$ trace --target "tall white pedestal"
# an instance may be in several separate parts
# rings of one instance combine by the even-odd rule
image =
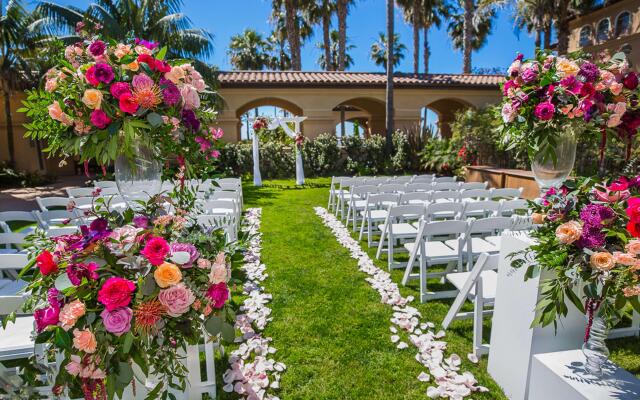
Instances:
[[[515,237],[505,233],[502,238],[495,305],[492,322],[490,349],[487,370],[511,400],[528,400],[529,382],[532,359],[535,354],[577,349],[582,347],[585,325],[585,317],[572,304],[568,304],[569,312],[566,318],[559,320],[557,333],[552,325],[542,328],[537,327],[532,329],[530,327],[535,315],[535,307],[539,294],[540,275],[525,281],[524,276],[527,268],[515,269],[511,267],[512,260],[510,254],[528,248],[531,243],[531,238],[520,236]],[[548,276],[543,274],[542,279]]]

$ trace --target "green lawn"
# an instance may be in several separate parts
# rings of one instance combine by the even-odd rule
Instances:
[[[272,295],[273,320],[264,333],[272,338],[278,351],[273,357],[288,367],[282,378],[279,396],[284,399],[423,399],[429,383],[418,382],[417,375],[425,369],[414,360],[416,349],[397,350],[390,340],[391,307],[380,303],[379,296],[364,279],[366,275],[358,271],[356,262],[315,215],[313,206],[326,206],[329,179],[310,179],[304,188],[297,188],[292,181],[267,181],[261,189],[248,184],[244,189],[245,207],[262,207],[263,260],[269,274],[265,286]],[[465,357],[471,351],[472,321],[456,321],[447,332],[448,354],[455,352],[463,358],[462,370],[473,372],[481,385],[489,387],[490,393],[473,393],[473,399],[505,399],[504,394],[486,372],[487,357],[483,357],[478,365],[472,364]],[[613,360],[636,374],[640,373],[638,340],[634,338],[611,343]],[[448,310],[451,300],[412,304],[422,312],[423,320],[440,324]],[[419,289],[416,282],[408,287],[401,287],[402,294],[418,297]],[[393,273],[394,281],[400,282],[401,271]],[[387,268],[384,260],[377,263],[380,268]],[[486,322],[486,336],[488,340],[490,323]],[[375,253],[372,249],[369,254],[375,260]]]

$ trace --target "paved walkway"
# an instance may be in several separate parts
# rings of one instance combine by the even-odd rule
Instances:
[[[35,198],[39,196],[41,197],[56,196],[67,196],[65,189],[71,187],[83,187],[88,179],[84,176],[63,176],[58,178],[57,182],[48,185],[28,188],[18,188],[4,189],[0,190],[0,211],[29,211],[37,209]]]

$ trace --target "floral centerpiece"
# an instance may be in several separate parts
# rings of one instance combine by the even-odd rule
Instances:
[[[104,199],[97,199],[92,209],[84,212],[85,218],[94,218],[90,224],[81,226],[79,233],[52,238],[36,237],[33,243],[34,259],[19,275],[28,282],[27,290],[32,294],[25,305],[25,310],[33,310],[36,326],[36,343],[47,343],[49,350],[62,354],[62,361],[54,383],[54,394],[61,394],[67,390],[71,398],[96,399],[122,397],[124,389],[134,382],[134,371],[139,370],[145,375],[157,379],[157,385],[147,398],[165,398],[169,388],[184,390],[187,371],[180,354],[190,344],[196,344],[201,340],[203,329],[228,341],[234,340],[234,313],[229,297],[230,265],[225,250],[230,248],[220,231],[204,232],[187,213],[177,207],[175,215],[163,214],[163,205],[169,198],[156,196],[135,213],[130,209],[117,216],[105,212]]]
[[[553,170],[540,173],[533,167],[537,177],[545,173],[552,175],[560,169],[561,178],[546,177],[550,183],[560,183],[572,171],[576,137],[584,132],[601,132],[605,141],[607,132],[614,132],[629,146],[626,154],[630,154],[631,141],[640,126],[640,105],[638,101],[638,76],[630,67],[622,52],[610,58],[604,58],[597,62],[583,55],[557,56],[540,51],[535,59],[525,60],[520,53],[508,69],[508,78],[502,87],[503,97],[501,113],[503,121],[502,133],[509,148],[526,147],[531,160],[543,165],[539,169]],[[558,162],[565,161],[571,157],[570,165],[558,166]],[[553,166],[545,165],[551,161]]]
[[[567,315],[569,302],[589,316],[585,338],[585,353],[587,357],[587,369],[596,374],[607,355],[604,343],[607,330],[618,322],[629,306],[640,313],[640,176],[631,179],[622,176],[609,184],[588,178],[567,181],[562,187],[549,189],[540,204],[530,203],[535,212],[532,216],[535,223],[539,224],[531,234],[537,240],[526,257],[514,260],[514,267],[521,267],[528,263],[527,277],[531,277],[537,267],[551,273],[551,279],[543,281],[535,319],[532,325],[542,325],[557,324],[559,317]],[[590,353],[595,347],[601,350],[595,354]]]
[[[30,91],[22,109],[32,121],[26,125],[26,136],[36,140],[46,140],[48,147],[44,150],[53,155],[74,156],[85,162],[93,159],[105,166],[122,154],[130,160],[136,159],[140,144],[152,149],[157,158],[177,157],[179,163],[198,164],[198,170],[211,166],[211,159],[220,156],[216,145],[221,136],[221,131],[208,127],[215,115],[210,99],[213,95],[201,74],[186,60],[165,60],[168,49],[156,43],[140,39],[122,42],[103,39],[94,33],[89,23],[79,26],[78,33],[84,40],[66,47],[64,54],[57,55],[57,65],[46,73],[44,88]]]

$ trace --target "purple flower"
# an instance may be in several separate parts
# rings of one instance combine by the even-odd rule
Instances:
[[[95,57],[97,57],[103,55],[105,50],[106,46],[104,42],[100,40],[95,40],[89,47],[89,52]]]
[[[600,72],[597,66],[590,62],[584,62],[580,67],[579,75],[580,75],[584,78],[586,82],[595,82],[599,76]]]
[[[98,218],[91,222],[88,228],[86,225],[80,227],[82,233],[84,237],[84,242],[85,246],[96,241],[104,239],[109,237],[111,231],[108,227],[108,223],[106,219],[102,218]]]
[[[590,248],[590,249],[604,246],[606,239],[605,235],[602,231],[601,227],[596,225],[585,224],[583,227],[582,234],[581,238],[576,242],[576,246],[583,248]]]
[[[169,106],[173,106],[179,102],[181,98],[181,93],[177,86],[172,82],[164,78],[160,78],[160,84],[162,88],[162,95],[164,103]]]
[[[532,68],[526,68],[521,72],[520,76],[523,80],[526,83],[530,83],[536,80],[538,73]]]
[[[135,75],[132,80],[132,85],[134,89],[138,89],[147,88],[153,85],[154,83],[152,79],[147,75],[143,73],[142,73]]]
[[[49,307],[38,309],[34,311],[34,316],[36,327],[38,333],[42,332],[45,328],[52,325],[56,325],[59,321],[59,317],[60,309],[57,307],[49,306]]]
[[[94,75],[97,81],[108,84],[114,79],[114,74],[113,70],[111,66],[105,63],[96,63],[95,68]]]
[[[598,204],[587,204],[580,212],[580,219],[587,225],[592,226],[599,226],[603,223],[614,218],[615,214],[613,210],[609,207],[604,205]]]
[[[106,331],[110,332],[117,336],[119,336],[131,330],[131,322],[133,315],[133,311],[127,307],[121,307],[110,311],[106,309],[100,314]]]
[[[198,251],[194,245],[187,243],[171,243],[170,246],[170,250],[172,254],[179,252],[185,252],[189,254],[189,260],[181,266],[184,268],[190,268],[193,264],[199,257],[200,255]]]
[[[638,175],[630,180],[629,185],[630,187],[639,188],[640,188],[640,175]]]
[[[61,298],[62,297],[60,291],[54,287],[55,288],[50,288],[47,293],[47,300],[52,307],[54,307],[58,308],[62,307],[63,302]]]
[[[159,45],[159,43],[155,42],[153,42],[137,38],[135,38],[135,44],[137,45],[141,45],[151,50],[152,50],[158,47]]]
[[[538,104],[534,111],[534,115],[539,119],[544,121],[552,119],[555,111],[555,106],[550,101],[546,101]]]
[[[67,275],[69,279],[74,286],[79,286],[82,282],[82,278],[87,278],[87,280],[97,280],[99,276],[96,271],[98,269],[98,265],[94,262],[86,263],[82,263],[72,264],[67,267]]]
[[[194,111],[192,110],[184,109],[182,112],[182,120],[184,124],[187,128],[191,128],[194,131],[199,131],[200,127],[200,122],[197,118]]]
[[[577,94],[581,91],[582,83],[576,79],[574,75],[569,75],[561,80],[560,82],[560,86],[563,87],[569,92],[573,94]]]
[[[133,218],[133,224],[138,228],[146,229],[149,225],[149,221],[148,217],[144,216],[137,216]]]

